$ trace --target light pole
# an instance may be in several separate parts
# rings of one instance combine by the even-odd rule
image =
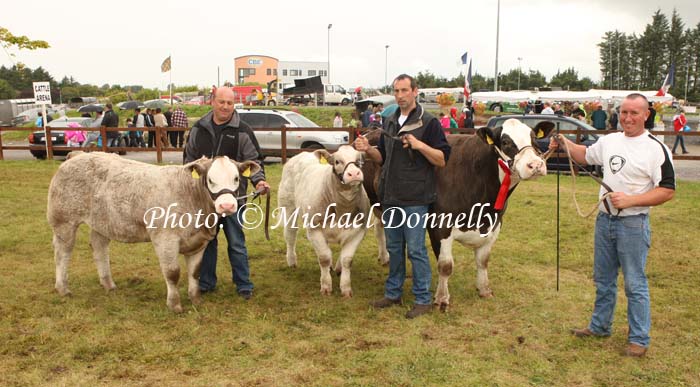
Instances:
[[[498,64],[499,42],[499,34],[500,12],[500,0],[498,0],[497,5],[497,25],[496,44],[495,67],[495,74],[494,91],[498,91]]]
[[[689,60],[687,56],[686,59],[686,71],[685,90],[684,99],[686,106],[687,104],[687,95],[688,91],[689,73]]]
[[[330,32],[332,25],[333,24],[328,24],[328,37],[327,42],[328,46],[327,51],[327,76],[328,84],[332,83],[331,82],[330,73]]]
[[[518,85],[517,89],[520,90],[520,85],[521,67],[521,62],[523,58],[522,57],[518,57],[517,59],[519,64],[518,69]]]
[[[387,77],[388,71],[387,72],[388,66],[388,48],[390,47],[389,45],[385,45],[385,80],[384,85],[386,86],[388,85],[387,81]]]

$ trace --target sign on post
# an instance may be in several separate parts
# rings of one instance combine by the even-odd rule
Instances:
[[[53,156],[52,151],[52,142],[48,135],[46,128],[47,118],[46,105],[51,105],[51,97],[50,86],[49,82],[33,82],[33,87],[35,99],[35,103],[42,105],[42,125],[44,132],[44,140],[46,147],[47,158],[51,160]]]
[[[47,105],[51,105],[51,93],[50,86],[49,82],[33,82],[34,96],[36,104]]]

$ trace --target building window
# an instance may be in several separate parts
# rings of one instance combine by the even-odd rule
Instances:
[[[319,70],[319,76],[327,76],[327,70]]]
[[[268,68],[266,72],[268,76],[272,75],[272,69]]]
[[[239,70],[239,77],[246,77],[251,75],[255,75],[255,68],[242,68],[240,69]]]
[[[282,75],[285,76],[289,75],[287,73],[287,69],[283,69],[282,71]]]
[[[316,76],[316,70],[308,70],[307,75],[310,76]]]
[[[277,76],[278,74],[277,69],[273,69],[274,76]]]
[[[290,70],[290,74],[288,75],[293,76],[301,76],[302,74],[303,73],[299,70],[293,69],[294,70]]]

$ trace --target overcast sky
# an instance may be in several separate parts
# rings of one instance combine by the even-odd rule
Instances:
[[[42,65],[59,81],[66,74],[82,83],[131,85],[166,88],[169,74],[160,72],[160,63],[172,53],[172,80],[177,85],[209,86],[217,82],[217,65],[221,71],[221,82],[234,79],[234,58],[248,54],[267,55],[286,61],[326,61],[328,24],[332,23],[330,34],[330,81],[347,87],[384,85],[385,45],[390,45],[388,52],[388,76],[390,80],[400,73],[413,74],[425,70],[451,79],[463,70],[459,58],[467,50],[473,61],[473,72],[494,76],[497,0],[413,1],[281,1],[277,0],[216,2],[207,0],[155,2],[144,1],[94,2],[70,0],[25,2],[13,0],[3,3],[0,24],[15,34],[48,41],[51,49],[32,51],[12,51],[20,61],[32,68]],[[689,28],[700,23],[700,6],[698,0],[588,0],[584,1],[502,0],[500,14],[499,72],[504,73],[518,66],[518,57],[522,57],[522,69],[539,69],[548,79],[559,70],[574,66],[581,76],[588,76],[596,81],[600,79],[598,45],[605,31],[617,29],[627,33],[641,33],[655,11],[660,8],[669,18],[675,6]],[[6,53],[0,51],[0,65],[12,65]]]

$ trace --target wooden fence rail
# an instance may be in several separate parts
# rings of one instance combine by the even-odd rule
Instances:
[[[53,151],[71,151],[75,150],[113,152],[156,152],[156,159],[158,163],[162,163],[163,157],[163,152],[183,152],[184,148],[165,147],[161,140],[163,133],[178,131],[186,131],[190,128],[177,128],[163,127],[141,128],[144,132],[150,131],[155,132],[155,140],[154,147],[150,148],[124,147],[107,147],[106,141],[102,141],[101,147],[80,147],[54,146],[50,140],[46,145],[2,145],[2,131],[22,131],[35,132],[36,128],[0,127],[0,160],[4,160],[3,150],[47,150],[47,159],[53,159]],[[288,132],[320,131],[337,132],[348,132],[348,143],[352,143],[356,135],[356,129],[352,128],[257,128],[254,132],[264,132],[277,131],[281,132],[281,143],[280,148],[263,148],[262,151],[265,156],[280,156],[285,164],[290,155],[294,155],[300,152],[314,150],[309,148],[297,149],[287,149],[287,138]],[[700,136],[700,132],[650,131],[655,135],[673,136],[680,135],[685,137]],[[578,129],[574,130],[560,130],[561,134],[575,134],[577,144],[585,134],[591,134],[591,131]],[[99,130],[102,138],[106,138],[106,132],[113,131],[132,131],[136,128],[107,128],[103,127],[92,131]],[[700,161],[700,155],[673,155],[674,160],[687,160]],[[476,129],[450,129],[459,133],[473,134]],[[601,130],[593,132],[600,135],[618,132],[614,130]],[[47,127],[45,139],[50,138],[52,129]],[[55,130],[67,130],[73,128],[56,128]],[[81,130],[89,131],[90,127]]]

